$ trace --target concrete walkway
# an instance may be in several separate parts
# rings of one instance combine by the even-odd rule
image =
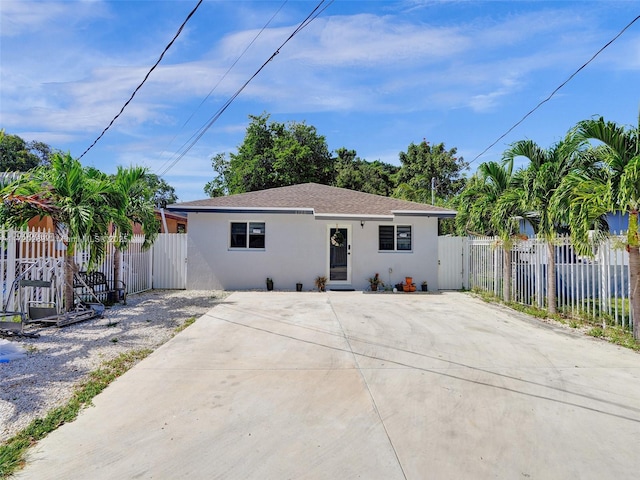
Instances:
[[[62,426],[31,450],[26,468],[16,476],[22,479],[272,479],[543,479],[636,479],[640,473],[640,354],[531,320],[459,293],[435,295],[394,295],[347,292],[312,293],[248,292],[233,295],[107,388],[75,422]]]

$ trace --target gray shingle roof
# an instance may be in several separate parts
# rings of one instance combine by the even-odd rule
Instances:
[[[340,216],[391,216],[399,214],[416,214],[442,217],[453,216],[455,212],[444,208],[377,195],[360,192],[313,183],[308,183],[207,199],[180,203],[169,206],[169,210],[186,211],[265,210],[310,210],[317,216],[335,215]]]

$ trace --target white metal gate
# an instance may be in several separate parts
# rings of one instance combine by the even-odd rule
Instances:
[[[186,289],[187,269],[187,234],[159,234],[153,246],[153,289]]]
[[[441,290],[458,290],[467,286],[466,277],[467,273],[464,267],[467,248],[467,239],[463,237],[456,237],[440,236],[438,239],[438,288]]]

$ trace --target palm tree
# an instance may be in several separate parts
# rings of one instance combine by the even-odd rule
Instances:
[[[500,203],[501,198],[512,198],[513,192],[513,164],[508,162],[503,165],[493,162],[488,162],[480,165],[475,173],[469,181],[457,200],[458,210],[456,217],[456,226],[459,232],[467,234],[496,235],[500,237],[503,249],[503,300],[509,302],[511,297],[511,249],[513,242],[513,236],[518,233],[518,224],[516,217],[521,214],[519,203],[511,201]]]
[[[594,139],[604,143],[597,150],[598,156],[604,164],[605,174],[593,177],[582,178],[588,181],[580,184],[574,181],[573,198],[580,202],[571,212],[571,223],[575,230],[575,242],[584,249],[588,242],[587,238],[588,230],[592,228],[594,218],[608,211],[620,211],[629,213],[629,221],[626,242],[626,248],[629,254],[630,290],[630,300],[633,317],[633,335],[636,340],[640,340],[640,279],[640,240],[638,232],[638,214],[640,210],[640,114],[637,127],[626,128],[615,123],[606,121],[602,118],[581,121],[577,126],[578,137],[582,139]]]
[[[562,179],[577,169],[587,164],[591,157],[582,155],[582,140],[572,131],[567,134],[565,138],[546,150],[530,140],[524,140],[516,142],[503,154],[503,162],[513,162],[516,157],[525,157],[530,161],[527,168],[518,173],[518,188],[521,193],[520,198],[513,197],[521,206],[529,209],[530,215],[535,217],[534,228],[539,235],[546,241],[548,253],[547,276],[547,306],[549,313],[557,313],[555,251],[554,240],[560,229],[568,223],[568,219],[559,216],[562,211],[552,207],[556,204],[554,197],[561,184]]]
[[[155,206],[153,200],[153,194],[146,179],[148,174],[146,169],[141,167],[132,167],[126,168],[118,167],[116,175],[112,179],[115,186],[125,197],[124,214],[127,220],[124,224],[114,223],[115,245],[113,267],[113,284],[117,287],[120,283],[120,276],[122,251],[127,249],[132,233],[132,224],[140,224],[144,235],[143,250],[150,247],[158,234],[159,223],[155,216]]]
[[[77,249],[87,249],[90,255],[89,266],[94,265],[104,257],[111,222],[123,226],[128,220],[124,213],[127,199],[124,193],[98,171],[94,169],[83,168],[79,161],[70,156],[56,153],[51,158],[51,164],[46,167],[38,167],[24,174],[19,180],[3,189],[2,196],[4,201],[0,209],[0,217],[8,226],[23,227],[31,218],[48,216],[52,218],[56,233],[66,245],[65,258],[65,277],[64,300],[66,309],[70,311],[74,307],[73,294],[73,276],[77,268],[74,258]]]

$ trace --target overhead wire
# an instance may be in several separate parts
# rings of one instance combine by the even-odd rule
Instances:
[[[179,130],[182,131],[191,120],[206,101],[213,93],[236,65],[260,36],[268,27],[282,9],[288,2],[288,0],[284,0],[284,1],[273,15],[269,19],[257,34],[253,38],[249,44],[244,49],[241,53],[225,72],[222,76],[183,124]],[[195,137],[199,130],[198,129],[182,146],[178,151],[182,148]],[[173,160],[174,156],[165,161],[157,170],[162,170],[168,162]],[[177,138],[179,131],[170,139],[169,146]]]
[[[281,49],[293,38],[328,8],[335,0],[331,0],[322,8],[320,8],[327,0],[321,0],[316,6],[289,36],[240,88],[228,99],[199,131],[192,140],[165,169],[158,173],[159,176],[163,176],[181,160],[193,147],[219,118],[254,78],[279,54]]]
[[[550,94],[527,113],[496,140],[468,163],[471,164],[477,160],[488,151],[495,146],[498,142],[504,138],[527,119],[531,115],[543,105],[547,102],[562,88],[587,66],[602,52],[621,36],[624,32],[640,19],[640,15],[636,17],[629,23],[616,35],[602,47],[586,62],[581,66],[556,88]]]
[[[204,0],[200,0],[187,16],[172,39],[164,49],[156,62],[149,70],[140,84],[136,88],[128,100],[124,104],[120,110],[94,141],[78,158],[79,161],[89,150],[91,150],[110,128],[120,116],[133,99],[137,93],[145,83],[151,74],[159,64],[168,50],[169,50],[181,33],[187,23],[192,17],[198,9]]]

